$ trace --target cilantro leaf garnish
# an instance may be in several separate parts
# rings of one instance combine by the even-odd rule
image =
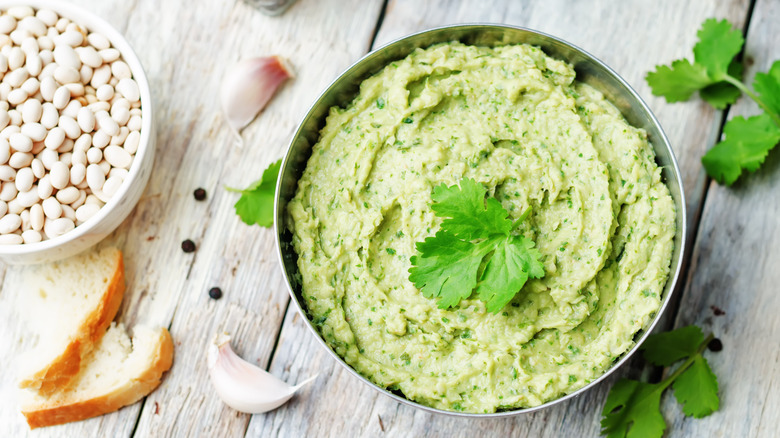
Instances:
[[[745,170],[754,171],[760,167],[769,151],[774,148],[780,139],[780,61],[774,63],[767,73],[757,73],[753,85],[755,93],[741,82],[742,63],[736,58],[742,48],[744,40],[741,32],[733,28],[727,20],[707,19],[697,33],[698,41],[693,49],[694,62],[685,59],[673,61],[670,66],[657,66],[655,71],[647,73],[646,80],[655,95],[664,96],[669,103],[687,100],[697,91],[703,99],[718,109],[724,109],[745,92],[765,113],[748,119],[736,116],[724,125],[724,139],[713,147],[701,160],[709,176],[722,184],[732,185]]]
[[[281,159],[271,164],[264,171],[260,179],[251,184],[250,186],[243,190],[228,188],[228,190],[241,193],[241,196],[234,206],[237,213],[243,222],[249,225],[256,224],[262,227],[272,227],[274,220],[273,214],[275,191],[276,184],[281,164]]]
[[[705,338],[697,326],[689,326],[668,332],[649,336],[641,348],[646,359],[654,364],[668,366],[683,359],[687,359],[665,379],[657,383],[649,383],[626,379],[620,379],[611,389],[602,412],[601,433],[610,438],[640,437],[661,437],[666,427],[665,421],[660,411],[660,403],[662,392],[672,384],[676,399],[683,405],[683,414],[700,418],[706,416],[718,409],[719,404],[717,380],[702,354],[714,336],[711,334]]]
[[[409,280],[419,288],[425,297],[438,299],[439,308],[455,307],[462,299],[470,297],[475,290],[490,312],[497,313],[512,300],[529,278],[541,278],[545,273],[533,241],[521,235],[514,235],[513,231],[527,216],[528,210],[516,224],[512,222],[506,209],[494,198],[486,198],[487,190],[474,180],[466,178],[457,185],[449,187],[443,184],[434,188],[432,209],[437,216],[444,218],[439,231],[435,235],[415,244],[419,255],[412,256]]]

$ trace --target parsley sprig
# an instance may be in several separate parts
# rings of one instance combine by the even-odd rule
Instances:
[[[226,189],[230,191],[241,193],[241,196],[234,206],[237,213],[243,222],[249,225],[256,224],[262,227],[269,227],[273,226],[274,219],[273,214],[275,191],[276,184],[281,164],[281,160],[277,160],[269,165],[264,171],[260,179],[251,184],[250,186],[243,190],[236,189],[228,187]]]
[[[439,309],[453,307],[476,292],[479,298],[484,301],[489,312],[497,313],[512,300],[529,278],[540,278],[544,276],[543,264],[539,261],[541,256],[533,241],[521,235],[514,234],[515,229],[527,218],[530,208],[514,224],[509,218],[509,212],[494,198],[486,198],[486,189],[474,180],[466,178],[457,185],[448,187],[443,184],[434,188],[431,208],[437,216],[444,218],[439,231],[435,235],[415,244],[420,255],[412,256],[409,280],[428,298],[437,298]]]
[[[701,159],[707,173],[721,184],[732,185],[744,171],[755,171],[761,166],[770,150],[780,142],[780,61],[776,61],[767,73],[757,73],[753,83],[754,92],[741,81],[743,65],[736,57],[742,49],[744,40],[741,32],[734,29],[727,20],[707,19],[697,34],[699,39],[694,48],[694,62],[684,59],[673,61],[670,66],[663,65],[657,66],[655,71],[647,74],[646,79],[654,95],[664,96],[668,102],[686,101],[698,91],[701,98],[720,110],[733,103],[744,93],[750,97],[763,110],[763,114],[746,118],[739,116],[728,121],[724,127],[724,139],[707,152]]]
[[[655,335],[649,336],[641,348],[647,361],[655,365],[668,366],[685,359],[683,363],[662,381],[657,383],[649,383],[627,379],[620,379],[611,389],[602,412],[601,432],[609,438],[638,437],[661,437],[666,427],[665,421],[660,411],[660,401],[663,391],[671,385],[685,415],[701,418],[710,414],[719,408],[719,404],[717,379],[702,354],[714,337],[711,333],[705,339],[700,328],[695,326],[688,326],[676,330]]]

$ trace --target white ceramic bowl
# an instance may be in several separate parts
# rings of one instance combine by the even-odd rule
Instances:
[[[138,57],[123,36],[112,25],[90,12],[67,2],[48,0],[0,0],[0,10],[6,10],[10,7],[24,5],[38,9],[45,8],[50,9],[91,31],[97,31],[109,39],[113,47],[119,50],[123,59],[131,69],[133,77],[139,86],[142,112],[142,122],[140,143],[127,177],[115,195],[89,220],[63,235],[36,243],[15,245],[0,245],[0,260],[8,264],[31,264],[55,261],[78,253],[96,244],[118,227],[134,208],[144,190],[150,176],[154,160],[155,142],[153,119],[153,111],[148,81]]]

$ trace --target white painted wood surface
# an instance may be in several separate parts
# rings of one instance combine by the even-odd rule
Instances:
[[[160,388],[142,402],[97,419],[29,432],[13,399],[15,385],[10,360],[27,347],[18,301],[23,292],[18,268],[0,266],[0,354],[7,359],[0,366],[0,422],[4,436],[481,436],[598,436],[601,406],[616,376],[579,398],[533,414],[511,418],[478,421],[429,414],[392,401],[350,375],[323,350],[290,303],[277,263],[272,231],[243,225],[232,211],[236,196],[223,190],[224,186],[243,187],[258,177],[267,164],[281,155],[297,123],[319,92],[347,66],[369,50],[376,31],[375,47],[409,33],[440,25],[464,22],[501,22],[532,28],[558,36],[586,49],[619,72],[648,102],[671,139],[683,173],[690,215],[692,263],[687,285],[676,292],[681,301],[674,325],[695,323],[712,328],[725,344],[724,352],[707,356],[721,382],[722,409],[704,420],[684,419],[671,397],[665,397],[664,410],[671,436],[773,436],[780,427],[779,369],[780,303],[777,298],[780,197],[780,153],[771,154],[765,169],[730,190],[708,183],[698,158],[718,139],[722,114],[697,100],[673,106],[651,95],[643,76],[656,65],[689,55],[700,23],[707,17],[727,18],[740,27],[747,23],[750,0],[631,1],[388,0],[299,0],[281,17],[268,18],[238,1],[137,1],[75,0],[106,19],[126,35],[146,68],[155,101],[158,147],[154,174],[136,210],[107,242],[120,245],[126,256],[128,290],[119,314],[126,323],[146,322],[169,326],[176,344],[174,364]],[[220,329],[233,333],[237,352],[292,383],[318,373],[320,377],[285,406],[271,413],[252,416],[236,413],[220,403],[209,384],[204,354],[211,337]],[[249,55],[285,55],[294,66],[298,77],[285,86],[262,115],[244,131],[245,147],[238,148],[220,116],[216,91],[221,77],[233,62]],[[780,58],[776,28],[780,10],[775,0],[757,0],[749,25],[747,55],[755,60],[749,76]],[[199,247],[193,254],[182,253],[179,243],[190,237]],[[748,114],[756,109],[749,101],[740,101],[731,113]],[[207,298],[211,286],[221,286],[225,295],[219,302]],[[191,193],[198,186],[208,190],[207,201],[196,202]],[[710,304],[725,309],[726,316],[713,317]],[[619,372],[638,376],[639,366]]]

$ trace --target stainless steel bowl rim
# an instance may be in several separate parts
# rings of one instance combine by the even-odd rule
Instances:
[[[576,397],[600,383],[630,359],[658,323],[671,298],[680,274],[687,236],[685,199],[679,167],[668,139],[657,119],[647,105],[630,85],[612,69],[590,53],[560,38],[528,28],[504,24],[482,23],[466,23],[437,27],[414,33],[394,40],[366,54],[347,68],[329,84],[309,108],[299,124],[288,146],[282,162],[276,188],[274,207],[274,229],[278,258],[287,287],[293,302],[318,342],[350,373],[371,387],[399,402],[432,413],[471,418],[499,418],[537,411]],[[538,36],[579,53],[605,71],[621,84],[657,130],[657,137],[650,139],[657,154],[660,147],[669,153],[669,162],[662,166],[667,176],[666,183],[673,195],[677,212],[677,233],[675,237],[675,248],[671,262],[672,270],[664,290],[665,296],[652,321],[635,341],[635,345],[599,377],[576,391],[534,407],[510,410],[493,413],[469,413],[443,410],[423,405],[381,387],[359,373],[336,354],[320,335],[308,317],[292,286],[292,280],[285,269],[284,252],[281,236],[285,232],[284,213],[281,204],[284,171],[288,167],[296,140],[302,135],[306,123],[325,98],[330,95],[343,78],[348,76],[366,61],[386,50],[409,40],[448,31],[460,31],[464,29],[519,31]],[[361,82],[379,70],[375,70],[359,78]],[[437,42],[453,41],[459,38],[449,38]],[[391,60],[386,60],[379,69],[388,64]],[[350,101],[340,103],[346,106]]]

